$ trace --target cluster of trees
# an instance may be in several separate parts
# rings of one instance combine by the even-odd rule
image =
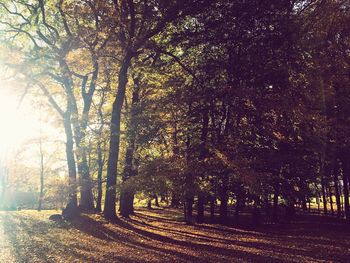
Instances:
[[[77,215],[79,211],[102,211],[106,219],[116,219],[116,204],[118,200],[121,215],[128,216],[133,213],[135,194],[141,193],[151,200],[160,196],[174,206],[184,205],[185,220],[193,222],[193,207],[197,208],[197,221],[203,221],[205,207],[209,204],[212,217],[218,200],[221,220],[226,221],[229,213],[229,200],[234,200],[236,216],[249,203],[255,210],[273,207],[272,216],[277,221],[279,203],[283,202],[291,215],[297,203],[306,208],[313,198],[322,198],[326,214],[328,202],[332,212],[350,219],[349,194],[350,162],[350,91],[350,41],[349,37],[350,7],[348,1],[294,0],[279,1],[237,0],[182,0],[156,1],[126,0],[102,1],[38,0],[32,1],[10,0],[0,2],[0,19],[2,62],[19,78],[26,81],[28,92],[38,97],[45,96],[49,106],[59,117],[66,136],[66,156],[68,167],[69,198],[63,213],[68,217]]]

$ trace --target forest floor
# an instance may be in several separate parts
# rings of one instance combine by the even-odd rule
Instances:
[[[263,225],[255,228],[245,226],[223,226],[216,224],[208,224],[186,225],[181,219],[181,211],[168,209],[152,210],[138,209],[135,216],[128,220],[121,220],[116,224],[107,223],[100,215],[83,215],[80,219],[69,223],[59,224],[48,220],[49,216],[57,211],[45,211],[39,212],[27,210],[22,211],[0,212],[0,262],[133,262],[350,262],[350,248],[349,229],[342,223],[334,218],[315,215],[301,216],[291,223]]]

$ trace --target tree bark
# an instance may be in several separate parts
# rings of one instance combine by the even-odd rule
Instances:
[[[240,210],[240,206],[241,202],[240,197],[241,199],[240,195],[237,195],[236,200],[237,198],[235,208],[235,218],[236,222],[239,222]]]
[[[278,221],[278,204],[279,192],[277,187],[276,186],[274,191],[273,208],[273,221],[276,222]]]
[[[197,221],[198,223],[202,223],[204,220],[204,205],[205,201],[204,200],[204,196],[200,194],[198,197],[197,208]]]
[[[40,162],[40,189],[38,207],[38,211],[41,211],[42,209],[42,204],[44,192],[44,156],[42,144],[41,130],[41,126],[40,128],[40,135],[39,144]],[[41,123],[39,124],[41,125]]]
[[[109,154],[107,170],[106,195],[105,200],[104,217],[109,220],[114,220],[117,218],[116,211],[116,185],[119,155],[120,137],[121,112],[125,96],[126,87],[128,80],[128,70],[130,66],[131,62],[132,56],[131,52],[127,52],[125,57],[122,62],[118,77],[118,87],[117,94],[112,107],[112,115],[110,127],[110,139]]]
[[[185,173],[185,222],[191,224],[193,220],[193,216],[194,190],[194,180],[193,175],[190,170]],[[191,151],[191,139],[189,134],[187,135],[186,146],[186,157],[187,167],[190,167],[191,157],[192,156]],[[192,106],[190,103],[188,110],[189,114],[191,111]]]
[[[199,162],[203,162],[207,155],[207,138],[208,134],[209,118],[209,110],[205,107],[202,114],[202,123],[201,140],[200,151]],[[204,194],[200,189],[198,194],[197,213],[197,221],[200,223],[204,221],[205,199]],[[201,179],[205,179],[205,175],[203,174],[202,173],[201,178]]]
[[[136,137],[138,130],[137,116],[139,111],[138,107],[140,101],[139,96],[140,84],[140,80],[138,77],[134,77],[134,88],[132,98],[131,107],[130,111],[131,111],[127,135],[127,145],[128,143],[125,159],[124,174],[123,172],[122,178],[123,184],[121,189],[120,200],[120,212],[123,217],[127,217],[134,213],[134,209],[133,205],[134,201],[134,191],[131,186],[126,183],[135,173],[133,167],[134,153],[135,149]]]
[[[226,174],[225,174],[223,179],[222,184],[220,191],[220,209],[219,207],[220,213],[220,219],[221,223],[225,223],[227,222],[228,210],[228,196],[227,191],[228,179]]]
[[[171,197],[171,201],[170,206],[176,208],[179,206],[180,202],[175,193],[176,192],[172,192]]]
[[[307,210],[307,195],[304,195],[303,197],[302,204],[302,208],[305,213]]]
[[[349,196],[349,186],[350,168],[345,156],[343,155],[341,159],[343,176],[343,185],[344,203],[344,207],[345,217],[347,221],[350,221],[350,215]]]
[[[211,196],[210,199],[210,216],[212,221],[214,220],[215,216],[215,200],[216,200],[215,196]]]
[[[69,185],[69,193],[68,202],[65,209],[62,210],[62,215],[67,218],[73,218],[79,214],[78,208],[77,197],[77,187],[76,176],[77,178],[76,170],[76,166],[73,147],[74,145],[73,139],[73,135],[70,118],[70,114],[66,114],[64,118],[64,126],[66,137],[66,153],[68,169]]]
[[[154,194],[155,205],[156,207],[160,207],[160,204],[159,203],[157,194]]]
[[[327,190],[330,201],[330,207],[332,216],[334,215],[334,211],[333,200],[333,195],[331,187],[329,186]]]
[[[101,143],[103,142],[99,141],[97,148],[97,158],[98,166],[97,185],[97,195],[96,208],[95,208],[97,212],[101,212],[102,210],[102,185],[103,167],[103,157]]]
[[[322,175],[321,180],[321,185],[322,197],[323,205],[323,209],[325,216],[328,212],[327,205],[327,200],[326,187],[326,183],[324,178],[322,174],[321,177]]]
[[[341,198],[339,188],[339,174],[340,170],[339,163],[337,160],[334,165],[334,174],[333,178],[335,189],[336,202],[337,208],[337,217],[341,217]]]
[[[194,200],[193,196],[190,196],[186,198],[185,207],[186,207],[185,210],[185,219],[187,223],[192,223],[193,219],[193,206]]]
[[[92,97],[95,90],[98,68],[97,62],[94,63],[94,70],[92,80],[91,80],[89,92],[86,92],[85,87],[87,77],[82,81],[84,82],[82,90],[83,103],[84,103],[82,116],[80,121],[77,101],[73,89],[74,86],[72,77],[72,73],[67,63],[64,58],[60,58],[59,63],[62,73],[64,76],[61,81],[65,88],[70,115],[70,123],[73,128],[72,132],[75,143],[76,164],[78,169],[80,188],[80,207],[84,210],[92,211],[94,208],[93,196],[92,191],[92,186],[87,158],[85,142],[85,135],[88,122],[88,115],[92,101]]]
[[[94,204],[92,190],[92,185],[88,163],[87,158],[86,151],[86,147],[81,145],[81,141],[79,147],[77,147],[77,152],[80,151],[80,153],[77,153],[78,160],[77,169],[78,167],[79,180],[81,189],[80,192],[80,202],[79,206],[82,210],[89,211],[93,211],[94,209]]]

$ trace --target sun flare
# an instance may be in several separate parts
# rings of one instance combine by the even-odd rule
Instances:
[[[38,118],[37,113],[34,108],[25,101],[20,104],[20,98],[14,95],[5,87],[1,87],[0,90],[0,154],[1,158],[5,158],[15,151],[27,140],[33,137],[37,134],[38,126]]]

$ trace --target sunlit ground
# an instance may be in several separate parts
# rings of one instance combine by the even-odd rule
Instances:
[[[241,226],[224,226],[213,224],[187,225],[182,221],[182,211],[169,209],[153,210],[138,209],[136,215],[129,220],[122,220],[115,224],[108,223],[100,215],[84,215],[80,218],[70,223],[58,224],[48,220],[49,215],[58,211],[24,211],[0,212],[0,248],[6,253],[0,254],[0,262],[173,262],[322,262],[348,262],[350,251],[349,231],[340,221],[335,218],[313,215],[300,216],[292,224],[272,225],[267,225],[254,228]]]

